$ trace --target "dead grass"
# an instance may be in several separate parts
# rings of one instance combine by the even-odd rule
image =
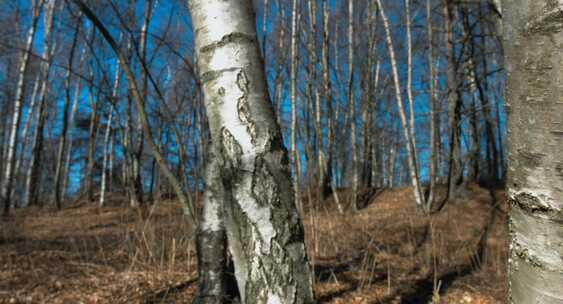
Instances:
[[[356,213],[338,214],[330,199],[309,209],[303,216],[308,247],[316,278],[315,290],[320,303],[473,303],[504,303],[506,265],[506,206],[503,192],[493,192],[471,185],[471,199],[447,204],[443,211],[430,217],[416,214],[410,188],[385,190],[366,202],[366,207]],[[111,206],[103,209],[84,204],[58,212],[47,209],[32,209],[18,210],[13,218],[0,223],[0,303],[189,303],[195,291],[196,267],[192,233],[183,218],[180,206],[174,202],[163,202],[150,210],[148,219],[142,220],[137,212],[120,206],[118,197]],[[347,194],[341,193],[341,201]]]

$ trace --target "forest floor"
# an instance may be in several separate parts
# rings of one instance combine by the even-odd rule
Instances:
[[[366,191],[364,197],[365,207],[354,213],[338,214],[330,199],[304,212],[303,218],[309,252],[315,272],[315,291],[320,303],[497,303],[505,303],[506,286],[507,226],[505,194],[501,191],[491,191],[471,184],[467,199],[447,203],[442,211],[429,217],[416,214],[410,188],[389,189],[380,192]],[[60,211],[30,208],[17,210],[14,217],[0,222],[0,303],[189,303],[195,292],[197,275],[193,234],[183,219],[180,206],[174,202],[162,202],[153,207],[147,220],[142,219],[137,212],[120,205],[125,200],[114,197],[107,208],[100,209],[91,204],[80,203]],[[340,193],[340,200],[346,201],[346,193]]]

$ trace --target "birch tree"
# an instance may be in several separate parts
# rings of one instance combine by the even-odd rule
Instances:
[[[26,71],[27,71],[34,40],[40,12],[42,4],[39,0],[32,2],[32,16],[31,25],[28,31],[24,50],[21,58],[14,102],[12,120],[9,132],[9,138],[7,154],[5,162],[4,177],[0,186],[0,198],[4,206],[4,214],[8,215],[12,204],[11,199],[14,175],[15,156],[18,133],[22,107],[25,95],[24,91],[26,79]]]
[[[61,134],[59,138],[59,146],[57,154],[56,162],[55,177],[54,198],[55,203],[58,209],[62,209],[61,191],[65,191],[61,186],[63,174],[63,164],[67,140],[68,123],[70,119],[68,119],[71,102],[71,84],[73,68],[73,64],[75,52],[78,41],[78,36],[80,29],[80,17],[78,17],[76,21],[75,30],[68,59],[68,63],[65,81],[65,93],[64,104],[62,109],[63,113],[62,120],[62,127]]]
[[[25,176],[24,203],[25,206],[38,203],[37,196],[38,189],[37,185],[39,170],[40,157],[43,144],[43,128],[46,117],[46,97],[48,89],[48,83],[53,54],[56,47],[54,36],[53,24],[56,5],[56,0],[50,0],[45,2],[44,16],[43,37],[44,44],[41,64],[39,73],[41,74],[42,81],[37,98],[38,102],[37,109],[38,107],[36,122],[33,133],[31,157]]]
[[[357,199],[359,178],[358,169],[358,157],[356,133],[356,114],[354,96],[354,86],[353,82],[354,78],[354,0],[349,0],[348,3],[348,102],[349,112],[352,155],[352,194],[351,205],[354,211],[358,210]]]
[[[461,130],[459,124],[461,120],[461,98],[458,86],[459,85],[454,36],[455,6],[457,5],[451,0],[444,0],[443,4],[446,47],[447,67],[447,89],[448,111],[449,139],[449,152],[448,161],[449,165],[448,176],[448,187],[447,198],[454,198],[459,187],[463,180],[463,170],[461,160]]]
[[[430,112],[430,139],[429,174],[429,186],[426,209],[429,210],[434,201],[435,193],[435,188],[438,163],[438,151],[437,147],[439,140],[438,128],[437,101],[436,84],[437,81],[435,64],[436,60],[436,56],[434,46],[434,31],[432,11],[432,0],[427,0],[426,5],[427,30],[428,32],[428,50],[429,82],[429,89],[428,96]]]
[[[423,209],[425,205],[423,192],[421,187],[415,150],[413,127],[409,124],[403,104],[403,99],[401,89],[396,57],[388,18],[382,5],[381,0],[377,0],[377,2],[384,27],[386,36],[387,46],[391,63],[391,67],[395,91],[396,102],[403,130],[406,144],[408,168],[410,173],[410,181],[412,186],[417,207]],[[392,169],[394,166],[394,161],[392,161]]]
[[[508,194],[511,207],[510,214],[509,303],[563,303],[563,162],[560,154],[563,149],[563,53],[563,2],[546,0],[505,0],[503,4],[504,12],[504,42],[507,73],[508,141]]]
[[[204,214],[212,219],[203,230],[210,233],[219,232],[222,218],[227,232],[228,248],[234,262],[235,274],[242,303],[281,303],[290,304],[313,303],[312,284],[303,238],[303,230],[295,204],[286,150],[283,146],[280,129],[276,121],[274,110],[270,105],[263,64],[258,44],[252,2],[244,0],[225,1],[221,0],[190,0],[189,6],[194,28],[198,68],[202,84],[213,146],[221,153],[214,156],[219,163],[219,170],[207,178],[220,178],[225,190],[209,189],[215,197],[221,198],[225,195],[222,206],[218,201],[213,205],[206,206],[207,210]]]
[[[116,61],[116,67],[114,77],[114,81],[111,99],[110,100],[110,107],[106,124],[106,128],[104,137],[103,150],[103,158],[102,169],[101,186],[99,203],[99,207],[105,207],[105,197],[107,186],[108,160],[111,152],[110,145],[110,138],[112,131],[112,124],[115,107],[119,97],[118,98],[120,83],[120,76],[121,70],[119,65],[119,61]]]
[[[297,92],[298,56],[299,56],[298,52],[299,12],[299,0],[293,0],[292,9],[292,22],[291,29],[292,27],[291,41],[291,74],[290,78],[291,84],[291,162],[295,170],[294,187],[293,185],[296,204],[301,207],[300,182],[301,172],[300,167],[299,152],[297,144]]]

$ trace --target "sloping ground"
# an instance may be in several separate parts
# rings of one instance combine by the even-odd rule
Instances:
[[[417,214],[410,188],[388,190],[383,192],[370,202],[366,208],[355,214],[340,215],[319,206],[313,213],[319,216],[305,218],[308,247],[316,269],[318,281],[316,288],[321,302],[332,303],[426,303],[433,301],[444,303],[504,303],[506,291],[505,285],[507,244],[506,207],[503,193],[490,191],[470,185],[470,199],[448,203],[441,212],[430,217]]]
[[[506,211],[503,193],[489,191],[472,185],[470,199],[446,205],[442,212],[430,217],[416,214],[409,188],[385,190],[368,201],[367,206],[358,212],[339,215],[329,201],[309,209],[303,216],[308,246],[316,277],[316,293],[321,303],[427,303],[433,300],[443,303],[505,303]],[[0,223],[0,303],[189,303],[195,291],[196,267],[192,234],[182,218],[182,211],[176,203],[162,203],[153,209],[148,220],[140,220],[137,212],[121,207],[98,208],[84,205],[66,209],[60,212],[33,209],[19,210],[14,218]]]

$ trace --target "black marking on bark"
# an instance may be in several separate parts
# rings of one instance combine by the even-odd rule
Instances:
[[[542,159],[547,155],[540,153],[534,153],[520,149],[519,148],[518,152],[527,167],[534,168],[540,166]]]
[[[525,35],[538,34],[542,34],[546,35],[555,34],[563,30],[563,6],[556,1],[552,1],[543,9],[542,13],[535,17],[530,20],[526,23],[524,31]]]
[[[562,138],[563,138],[563,130],[551,130],[550,132],[554,135],[559,137]]]
[[[218,78],[223,74],[229,72],[234,72],[240,70],[240,68],[226,68],[228,69],[223,69],[208,71],[202,74],[201,77],[201,83],[204,84],[210,81],[214,80]]]
[[[538,257],[537,257],[526,248],[523,248],[517,241],[513,241],[512,243],[513,245],[512,249],[513,255],[514,255],[524,261],[528,264],[532,266],[537,268],[544,269],[544,265],[543,265]]]
[[[243,151],[239,143],[226,127],[222,127],[221,133],[222,135],[222,142],[224,151],[226,152],[230,160],[233,167],[239,167]]]
[[[231,43],[243,43],[250,44],[255,43],[255,35],[239,32],[233,32],[222,37],[221,40],[202,47],[200,48],[200,52],[203,53],[211,52],[218,48],[219,48]]]
[[[278,187],[274,181],[273,175],[269,171],[267,166],[261,154],[255,158],[255,171],[253,175],[252,186],[252,193],[256,200],[260,206],[273,206],[277,205],[279,201],[279,197],[278,195],[279,191]]]
[[[514,197],[510,198],[510,202],[513,207],[517,207],[523,211],[529,214],[536,215],[548,215],[553,214],[555,210],[540,201],[540,199],[533,195],[525,192],[522,192],[515,195]]]
[[[557,164],[556,162],[555,169],[556,175],[561,178],[563,178],[563,162],[558,162]]]
[[[244,70],[240,70],[240,71],[237,75],[237,79],[236,81],[237,85],[243,94],[237,101],[237,107],[238,117],[241,122],[245,125],[249,134],[251,138],[251,142],[253,145],[256,143],[257,131],[256,124],[251,119],[250,109],[249,102],[249,81]]]

